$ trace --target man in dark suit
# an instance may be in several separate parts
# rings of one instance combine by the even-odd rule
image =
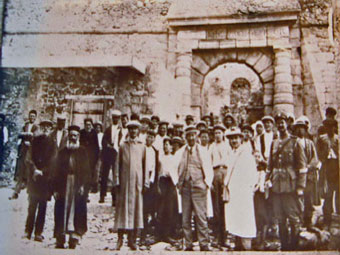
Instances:
[[[107,128],[104,133],[102,143],[102,160],[103,164],[102,169],[100,185],[100,198],[99,203],[103,203],[106,195],[107,189],[107,185],[109,173],[111,168],[113,169],[115,164],[118,151],[119,147],[120,140],[122,139],[122,133],[119,124],[121,113],[117,110],[112,110],[112,125]],[[114,204],[115,199],[114,195],[114,191],[112,188],[111,192],[112,196],[112,203]]]
[[[28,198],[29,202],[28,209],[28,215],[26,220],[25,235],[26,238],[30,239],[34,228],[35,230],[35,236],[34,240],[40,242],[44,239],[42,235],[45,220],[47,203],[52,194],[51,184],[52,172],[52,166],[56,156],[56,151],[51,137],[49,136],[52,130],[52,121],[46,120],[40,123],[41,134],[34,137],[26,155],[27,175],[28,182],[27,186]]]
[[[98,137],[96,132],[93,127],[93,122],[91,118],[86,118],[84,121],[84,129],[80,130],[80,145],[84,147],[86,151],[88,160],[89,162],[91,174],[90,178],[91,182],[90,185],[95,186],[96,184],[92,182],[95,180],[95,176],[96,166],[99,156],[99,152]],[[90,189],[90,188],[91,187],[87,186],[85,188],[85,193],[87,196]]]

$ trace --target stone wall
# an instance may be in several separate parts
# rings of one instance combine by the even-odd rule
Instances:
[[[308,116],[311,120],[315,130],[320,124],[324,116],[324,111],[328,106],[332,106],[338,109],[337,93],[338,89],[337,72],[336,55],[337,50],[336,43],[333,39],[333,28],[329,17],[332,5],[332,1],[306,0],[300,1],[302,9],[300,20],[302,63],[304,88],[303,92],[304,106],[304,114]]]

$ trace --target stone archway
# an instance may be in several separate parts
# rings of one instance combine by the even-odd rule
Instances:
[[[198,111],[202,114],[203,92],[202,94],[203,88],[204,80],[208,73],[215,69],[218,66],[227,63],[236,63],[243,64],[252,69],[258,76],[263,86],[264,97],[263,95],[264,114],[271,114],[273,107],[273,83],[274,79],[273,52],[270,48],[251,48],[249,49],[240,49],[218,50],[213,50],[193,51],[192,59],[191,72],[191,106],[193,110]]]

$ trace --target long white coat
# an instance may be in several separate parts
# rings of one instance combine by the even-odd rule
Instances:
[[[229,185],[230,199],[228,203],[225,203],[225,220],[226,230],[234,235],[245,238],[251,238],[256,237],[256,227],[254,207],[253,197],[254,193],[254,187],[258,180],[258,176],[255,159],[250,150],[243,145],[242,145],[236,150],[229,150],[228,173],[224,180],[224,185],[226,186],[231,173]]]

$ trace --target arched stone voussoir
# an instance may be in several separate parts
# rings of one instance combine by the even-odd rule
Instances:
[[[193,54],[192,64],[192,68],[199,72],[200,73],[204,75],[208,73],[210,69],[210,66],[204,61],[200,55]]]
[[[261,58],[264,54],[260,51],[254,51],[250,53],[249,53],[245,61],[248,65],[254,67],[255,65]]]

